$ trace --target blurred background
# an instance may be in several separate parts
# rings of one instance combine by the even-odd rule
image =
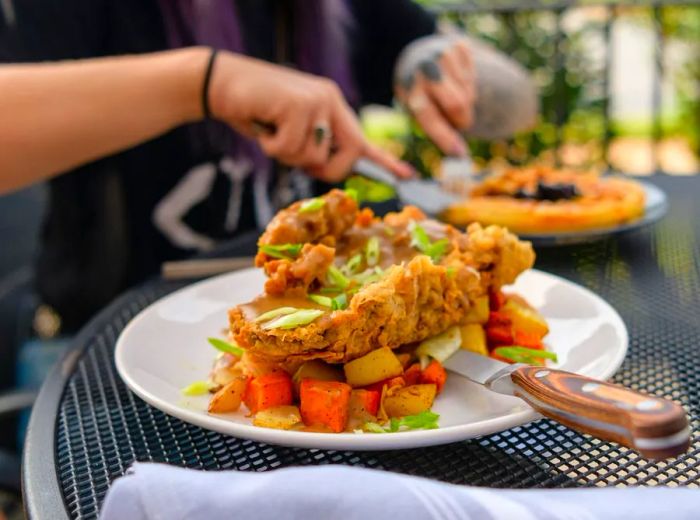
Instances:
[[[700,8],[699,2],[647,1],[622,2],[570,1],[444,1],[422,0],[421,3],[471,34],[488,41],[520,62],[533,74],[541,93],[541,118],[535,130],[506,141],[469,143],[477,164],[543,162],[604,170],[609,168],[635,175],[649,175],[659,172],[675,175],[691,175],[700,171]],[[402,154],[428,171],[439,161],[439,153],[411,127],[409,120],[397,111],[371,107],[363,112],[364,128],[373,139]]]
[[[611,169],[634,175],[693,175],[700,172],[700,1],[647,1],[613,2],[548,0],[420,1],[423,5],[471,34],[491,42],[523,64],[533,74],[541,92],[541,115],[535,130],[504,141],[469,142],[477,167],[537,162],[605,171]],[[43,186],[38,186],[0,198],[0,488],[17,488],[22,417],[46,368],[66,349],[66,343],[59,340],[34,343],[27,338],[51,329],[51,317],[35,314],[29,319],[23,309],[33,308],[32,272],[45,198]],[[436,170],[441,156],[398,109],[387,107],[368,107],[362,111],[363,126],[371,139],[403,156],[425,173]],[[13,0],[0,0],[0,12],[5,20],[13,20]],[[4,500],[0,494],[0,512]]]

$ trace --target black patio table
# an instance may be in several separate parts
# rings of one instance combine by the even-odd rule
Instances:
[[[49,376],[34,407],[24,453],[23,488],[28,517],[37,519],[95,518],[111,482],[124,473],[133,461],[158,461],[197,469],[263,471],[293,465],[346,464],[412,474],[460,484],[514,488],[638,485],[697,486],[700,481],[700,440],[697,435],[700,406],[700,228],[700,176],[681,178],[658,175],[649,180],[667,192],[671,205],[667,218],[650,227],[591,244],[538,250],[537,267],[577,282],[600,294],[619,311],[630,331],[630,352],[613,381],[681,403],[690,414],[694,441],[688,453],[674,460],[648,462],[628,449],[594,439],[545,419],[482,438],[437,447],[383,452],[350,452],[287,448],[234,438],[190,425],[154,409],[129,391],[116,374],[112,352],[118,335],[128,321],[151,302],[185,285],[155,279],[126,293],[98,315],[77,337],[73,348]],[[247,235],[227,245],[219,254],[245,256],[254,253],[256,236]]]

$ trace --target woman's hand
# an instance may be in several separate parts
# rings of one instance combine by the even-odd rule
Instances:
[[[288,165],[302,167],[323,181],[336,182],[347,176],[354,161],[362,156],[372,159],[402,177],[409,177],[413,173],[411,168],[391,155],[371,145],[364,139],[358,122],[352,110],[346,103],[338,86],[332,81],[261,61],[221,51],[217,58],[213,70],[209,92],[209,103],[214,117],[225,122],[241,133],[257,140],[265,153]]]
[[[397,97],[411,113],[426,133],[444,153],[453,156],[466,156],[467,150],[461,133],[472,125],[474,114],[473,108],[476,95],[476,84],[473,65],[468,45],[465,39],[455,36],[432,36],[417,40],[409,45],[403,52],[397,65],[395,77],[395,92]]]

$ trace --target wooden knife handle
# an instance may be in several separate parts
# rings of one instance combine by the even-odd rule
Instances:
[[[526,401],[541,414],[579,431],[635,449],[643,456],[650,459],[660,459],[677,456],[687,451],[690,443],[690,433],[687,416],[683,408],[672,401],[648,395],[616,385],[568,372],[544,367],[522,366],[511,373],[511,379],[516,386],[515,394]]]

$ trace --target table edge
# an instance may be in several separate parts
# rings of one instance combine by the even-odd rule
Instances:
[[[50,518],[58,520],[70,519],[59,481],[55,442],[59,408],[68,382],[78,362],[82,357],[94,332],[114,315],[114,310],[120,308],[137,293],[137,289],[130,289],[120,295],[89,321],[76,336],[68,350],[51,369],[41,387],[30,416],[23,451],[21,473],[21,482],[24,511],[28,519],[39,519]]]

